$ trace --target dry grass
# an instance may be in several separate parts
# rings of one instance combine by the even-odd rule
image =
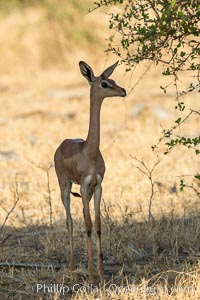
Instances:
[[[44,56],[38,38],[41,34],[37,26],[42,11],[36,9],[24,13],[23,17],[16,12],[0,21],[8,31],[0,30],[0,36],[4,42],[1,50],[4,55],[1,61],[0,98],[2,110],[0,120],[0,214],[1,220],[0,237],[0,299],[60,299],[64,298],[85,299],[200,299],[199,261],[200,251],[200,199],[192,189],[186,189],[182,194],[179,190],[179,174],[189,175],[199,170],[199,162],[193,153],[182,147],[166,156],[163,155],[164,144],[154,154],[150,148],[158,141],[162,127],[171,126],[177,117],[176,113],[173,109],[174,93],[172,88],[167,95],[163,95],[159,87],[164,82],[158,67],[152,67],[132,93],[123,101],[116,99],[107,99],[103,105],[101,121],[101,149],[105,159],[107,169],[103,185],[102,218],[104,260],[106,285],[102,288],[87,286],[87,267],[85,233],[81,204],[81,199],[72,199],[72,214],[74,221],[75,254],[77,269],[72,275],[68,270],[68,236],[65,224],[65,214],[60,198],[58,184],[52,164],[54,152],[61,141],[65,138],[86,136],[88,125],[89,89],[78,68],[78,60],[86,60],[98,74],[103,68],[113,62],[113,58],[106,62],[103,52],[88,44],[83,47],[73,45],[73,53],[69,48],[63,59],[65,65],[56,64],[54,56],[46,54],[46,61],[53,61],[54,64],[44,64]],[[134,72],[130,83],[130,74],[125,75],[124,69],[120,66],[112,77],[129,91],[146,67],[142,67]],[[144,160],[146,166],[151,170],[157,160],[157,154],[160,160],[152,175],[154,191],[151,198],[152,184],[147,176],[138,169],[142,165],[132,157]],[[199,133],[198,119],[193,117],[180,132],[190,135]],[[103,33],[98,21],[101,17],[84,16],[83,25],[92,24],[101,37]],[[194,93],[184,98],[187,105],[199,109],[198,95]],[[149,205],[150,197],[152,201],[151,213],[153,217],[149,219]],[[166,118],[157,113],[160,109],[166,113]],[[78,192],[78,186],[74,186],[73,190]],[[90,209],[93,216],[93,202]],[[94,254],[96,252],[94,234]],[[20,35],[22,27],[26,30]]]

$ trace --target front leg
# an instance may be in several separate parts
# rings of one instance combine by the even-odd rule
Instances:
[[[94,282],[94,276],[93,263],[92,244],[91,238],[92,228],[92,223],[89,208],[90,194],[89,196],[88,189],[89,185],[85,183],[81,186],[81,187],[80,191],[81,193],[83,204],[83,211],[84,215],[85,223],[87,234],[87,243],[88,261],[89,284]]]
[[[94,197],[95,215],[95,224],[97,237],[97,241],[98,259],[98,271],[101,282],[102,285],[104,282],[104,275],[103,258],[101,242],[101,222],[100,209],[100,205],[102,193],[102,188],[101,184],[102,180],[101,176],[98,176],[98,183],[95,187],[94,192]]]

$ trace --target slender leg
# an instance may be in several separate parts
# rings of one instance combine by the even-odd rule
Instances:
[[[73,247],[73,221],[71,216],[70,207],[70,193],[72,185],[72,183],[68,182],[66,182],[65,185],[62,185],[60,186],[61,190],[61,195],[62,201],[64,205],[66,212],[67,222],[66,222],[68,229],[69,234],[70,252],[70,269],[72,272],[75,268],[74,252]]]
[[[95,225],[97,237],[97,241],[98,259],[98,271],[101,282],[102,285],[104,282],[104,273],[103,262],[103,258],[101,242],[101,225],[100,208],[100,204],[102,192],[101,182],[100,182],[95,186],[94,193],[94,197],[95,215]]]
[[[90,199],[88,193],[88,186],[86,185],[82,185],[80,190],[82,198],[83,204],[83,211],[84,215],[85,223],[87,234],[87,243],[88,261],[88,269],[89,279],[89,283],[93,283],[94,281],[93,259],[92,248],[91,234],[92,232],[92,223],[89,208],[89,203]]]

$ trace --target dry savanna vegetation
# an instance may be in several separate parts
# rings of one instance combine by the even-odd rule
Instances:
[[[105,285],[100,288],[96,274],[96,286],[88,286],[87,277],[86,237],[81,199],[72,197],[71,207],[74,224],[74,231],[76,270],[73,274],[68,270],[69,254],[68,235],[64,208],[61,202],[58,184],[53,165],[54,152],[63,139],[76,137],[85,138],[87,134],[89,115],[89,85],[80,74],[78,63],[82,59],[92,66],[97,75],[106,67],[115,62],[116,57],[104,52],[109,34],[106,24],[107,16],[99,11],[87,14],[87,8],[92,5],[92,1],[63,1],[56,5],[56,1],[17,1],[1,1],[0,32],[1,53],[0,60],[0,100],[1,104],[0,125],[0,299],[147,299],[200,299],[200,208],[199,185],[192,186],[190,175],[198,171],[200,166],[198,156],[190,150],[181,146],[164,156],[165,145],[163,140],[155,152],[150,147],[158,142],[163,128],[170,128],[179,115],[174,109],[175,103],[175,92],[172,85],[165,95],[159,86],[167,84],[166,79],[161,76],[162,66],[151,66],[147,63],[127,74],[121,64],[111,77],[128,91],[128,96],[124,99],[105,99],[101,114],[101,148],[106,164],[106,173],[103,184],[103,194],[101,207],[102,221],[102,237],[105,272]],[[188,136],[198,136],[200,128],[195,115],[182,127],[176,130]],[[186,116],[191,105],[195,109],[199,110],[199,99],[196,91],[185,96]],[[179,186],[182,175],[189,186],[181,192]],[[93,232],[93,251],[96,259],[96,236]],[[79,186],[73,185],[73,192],[79,192]],[[91,213],[94,217],[93,203],[91,200]],[[188,80],[187,76],[181,80]]]

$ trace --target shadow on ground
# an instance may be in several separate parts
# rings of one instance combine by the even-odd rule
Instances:
[[[148,284],[152,286],[156,282],[160,284],[174,285],[177,281],[177,277],[180,272],[187,272],[197,265],[200,254],[200,211],[180,218],[176,218],[172,215],[153,221],[136,222],[132,215],[124,216],[120,222],[111,219],[108,215],[102,217],[102,221],[105,276],[107,284],[113,284],[117,286],[125,286],[129,283],[135,285],[140,284],[143,279],[148,280]],[[45,299],[52,299],[51,295],[57,294],[61,298],[72,297],[72,294],[78,292],[72,288],[85,287],[87,280],[87,269],[86,240],[84,222],[75,220],[74,223],[74,232],[76,265],[77,269],[73,274],[68,270],[68,233],[65,225],[56,223],[52,226],[33,226],[16,229],[17,228],[4,227],[0,237],[1,254],[0,263],[0,299],[28,299],[39,299],[39,295]],[[94,233],[93,242],[94,258],[96,258],[96,239]],[[59,288],[64,286],[68,289],[64,296],[61,294]],[[96,283],[98,286],[98,277],[96,274]],[[96,259],[94,259],[96,265]]]

